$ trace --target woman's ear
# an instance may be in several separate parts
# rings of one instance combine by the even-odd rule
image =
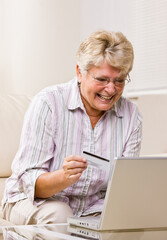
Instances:
[[[78,80],[79,81],[82,75],[81,74],[80,70],[79,65],[76,65],[76,73]]]

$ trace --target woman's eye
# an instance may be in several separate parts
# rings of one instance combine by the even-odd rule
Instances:
[[[118,79],[120,80],[116,80],[116,82],[121,83],[125,82],[124,81],[123,79]]]
[[[103,82],[108,81],[106,79],[98,78],[95,79],[101,82]]]

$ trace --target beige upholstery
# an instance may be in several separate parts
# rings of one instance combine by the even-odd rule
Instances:
[[[167,94],[161,95],[156,94],[158,95],[146,95],[141,96],[137,99],[136,100],[136,104],[138,105],[141,112],[143,116],[143,137],[142,144],[141,155],[153,155],[166,154],[167,152]]]
[[[32,98],[26,96],[20,95],[16,95],[2,96],[1,94],[0,99],[0,167],[0,201],[1,201],[4,189],[4,183],[7,177],[9,177],[11,173],[11,163],[17,151],[19,143],[20,135],[22,127],[23,119],[25,112]],[[143,116],[143,134],[142,155],[163,154],[167,153],[167,143],[166,139],[167,133],[167,111],[163,111],[166,107],[167,103],[167,95],[157,95],[153,96],[142,96],[134,101],[138,105]],[[6,225],[10,224],[2,219],[0,210],[0,225]]]
[[[5,164],[3,168],[0,168],[0,176],[3,177],[9,176],[11,173],[10,168],[11,162],[15,154],[18,147],[21,129],[21,126],[23,121],[23,117],[30,100],[27,97],[23,96],[0,96],[0,110],[1,114],[0,121],[0,131],[1,129],[0,144],[1,148],[0,149],[0,155],[1,159]]]
[[[1,94],[0,99],[0,166],[1,164],[0,171],[0,202],[1,200],[3,195],[4,189],[4,185],[6,178],[10,176],[11,172],[11,164],[14,157],[18,148],[21,130],[23,122],[24,115],[27,108],[30,102],[31,98],[26,96],[20,95],[14,95],[2,96]],[[9,223],[7,222],[2,220],[1,215],[1,210],[0,212],[0,225],[5,225]]]

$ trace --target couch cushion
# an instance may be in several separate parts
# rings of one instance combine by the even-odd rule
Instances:
[[[139,97],[137,101],[137,104],[143,116],[143,136],[141,152],[142,155],[150,155],[167,153],[167,143],[166,139],[167,133],[167,129],[166,125],[167,121],[167,112],[165,108],[166,108],[167,100],[167,94],[159,94],[155,95],[144,95]]]
[[[0,166],[1,164],[0,173],[0,177],[6,177],[10,176],[11,172],[11,163],[17,151],[22,127],[24,115],[27,108],[30,102],[31,98],[23,95],[8,95],[6,96],[0,95]]]
[[[3,196],[5,184],[5,182],[7,178],[0,178],[0,204],[1,206],[1,201]]]
[[[2,211],[0,206],[0,226],[8,226],[15,225],[10,222],[2,218]],[[2,233],[2,230],[0,230],[0,233]],[[2,239],[4,239],[3,237]],[[1,239],[1,238],[0,237],[0,239]]]

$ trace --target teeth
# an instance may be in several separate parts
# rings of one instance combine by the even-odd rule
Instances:
[[[100,95],[99,95],[102,99],[109,100],[113,97],[108,97]]]

